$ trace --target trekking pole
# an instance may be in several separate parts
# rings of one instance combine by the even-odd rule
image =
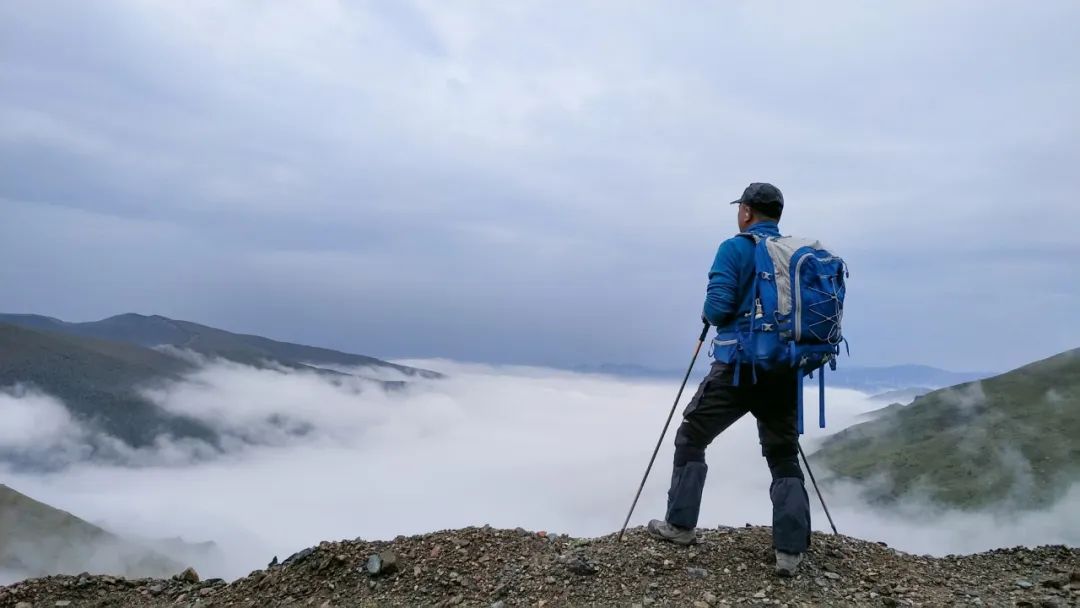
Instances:
[[[699,353],[708,333],[710,326],[706,321],[694,351],[690,365],[685,375],[659,439],[657,443],[633,502],[627,515],[617,540],[621,541],[631,516],[639,499],[647,478],[650,472],[672,418],[693,368]]]
[[[818,496],[834,534],[838,534],[837,530],[817,484],[805,454],[802,449],[801,444],[797,443],[798,449],[801,456],[812,481],[815,490]]]

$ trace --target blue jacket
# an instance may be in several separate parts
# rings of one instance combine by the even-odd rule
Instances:
[[[709,273],[709,279],[703,313],[704,318],[720,332],[735,330],[737,319],[751,310],[753,297],[754,260],[755,244],[750,238],[736,235],[724,241],[719,248]],[[764,236],[780,236],[778,224],[770,220],[753,224],[747,231]]]

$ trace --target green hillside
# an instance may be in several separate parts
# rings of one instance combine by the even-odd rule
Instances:
[[[140,389],[158,382],[178,379],[193,367],[182,360],[140,346],[30,330],[0,323],[0,388],[21,384],[34,386],[61,400],[76,419],[110,434],[135,447],[149,446],[159,434],[214,440],[214,433],[201,422],[164,411],[140,395]]]
[[[54,318],[36,315],[0,314],[0,322],[38,330],[128,343],[146,347],[167,345],[185,349],[209,356],[216,356],[251,365],[261,365],[268,360],[291,367],[330,366],[358,367],[398,372],[406,376],[431,378],[440,377],[438,373],[391,363],[372,357],[274,340],[259,336],[239,334],[191,322],[171,319],[156,315],[150,316],[128,313],[93,322],[69,323]]]
[[[1080,348],[991,378],[936,391],[916,399],[910,406],[888,408],[869,421],[845,430],[827,440],[813,458],[829,468],[834,478],[865,482],[867,499],[885,503],[910,494],[927,497],[941,505],[965,508],[1037,508],[1055,501],[1073,482],[1080,481]]]

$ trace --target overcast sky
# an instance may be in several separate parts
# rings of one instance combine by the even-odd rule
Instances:
[[[128,311],[163,314],[233,329],[387,357],[432,357],[554,365],[613,362],[680,368],[694,345],[708,268],[719,242],[736,230],[731,200],[751,181],[772,181],[786,193],[785,232],[820,238],[847,258],[851,269],[846,330],[857,364],[919,362],[959,369],[1000,370],[1080,345],[1076,306],[1080,298],[1080,171],[1080,51],[1075,33],[1080,7],[1076,2],[728,3],[674,5],[630,2],[488,2],[206,2],[5,2],[0,7],[0,309],[86,321]]]

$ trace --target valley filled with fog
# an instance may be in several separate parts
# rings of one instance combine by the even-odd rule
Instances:
[[[129,454],[124,463],[101,464],[78,458],[91,431],[79,427],[56,398],[28,389],[0,394],[0,413],[7,423],[0,434],[0,450],[29,454],[46,451],[71,457],[48,472],[9,468],[2,473],[10,487],[126,537],[155,539],[179,537],[188,542],[215,541],[218,550],[194,564],[204,576],[235,578],[322,541],[350,538],[381,539],[468,526],[521,527],[580,536],[603,536],[619,529],[671,405],[678,384],[526,367],[500,367],[435,360],[401,362],[445,373],[444,379],[409,379],[404,389],[388,390],[377,382],[350,377],[344,380],[295,369],[256,368],[221,360],[207,361],[183,380],[146,390],[146,396],[165,411],[202,420],[226,437],[221,453],[195,440],[165,441]],[[1080,543],[1075,517],[1080,495],[1076,488],[1049,510],[1012,515],[929,511],[927,506],[911,500],[887,511],[863,503],[853,485],[831,484],[824,491],[840,533],[886,543],[903,551],[940,555],[1019,545]],[[753,419],[747,416],[718,438],[708,450],[709,471],[700,526],[770,525],[769,472],[759,449]],[[807,387],[807,432],[802,443],[809,454],[821,440],[886,405],[852,389],[828,390],[829,428],[816,428],[816,385]],[[630,525],[640,525],[663,514],[677,413]],[[828,531],[828,523],[808,481],[815,530]],[[679,411],[696,387],[690,382]]]

